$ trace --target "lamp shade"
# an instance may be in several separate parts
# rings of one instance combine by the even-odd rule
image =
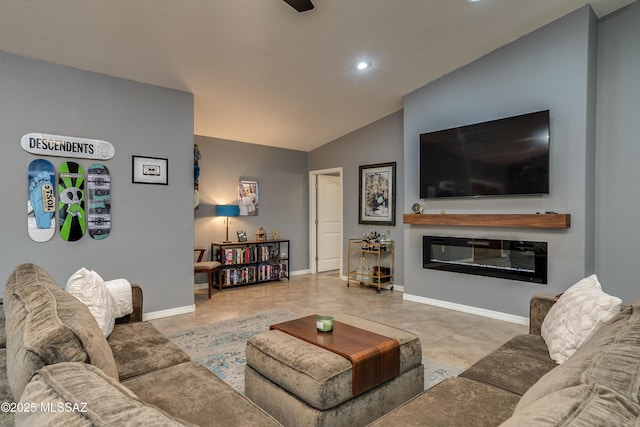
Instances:
[[[240,210],[238,205],[216,205],[215,208],[215,216],[235,217],[240,215],[239,214]]]

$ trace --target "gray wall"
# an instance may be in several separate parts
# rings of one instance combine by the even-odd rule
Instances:
[[[597,216],[596,251],[596,265],[598,276],[606,289],[629,302],[640,296],[637,276],[638,230],[637,222],[640,217],[639,189],[640,171],[638,164],[640,157],[640,145],[638,141],[638,113],[640,109],[640,85],[638,81],[640,66],[640,3],[636,2],[630,6],[601,19],[599,29],[597,136],[597,189],[596,208]]]
[[[262,226],[268,233],[276,228],[280,230],[280,238],[290,240],[290,271],[294,272],[308,269],[309,252],[308,247],[308,179],[307,152],[258,145],[200,136],[196,136],[195,141],[201,153],[199,190],[201,201],[200,208],[194,211],[194,245],[209,250],[211,242],[224,241],[226,230],[224,219],[213,216],[215,204],[238,204],[238,188],[240,177],[258,181],[259,189],[259,215],[232,218],[229,227],[229,240],[237,241],[236,230],[245,230],[249,240],[255,240],[255,233]],[[196,280],[203,283],[205,278],[201,277]]]
[[[398,185],[398,224],[392,231],[396,242],[403,242],[404,277],[405,293],[523,316],[527,316],[529,296],[540,291],[558,293],[588,274],[596,272],[605,290],[629,303],[639,296],[635,269],[636,235],[635,221],[640,215],[640,206],[635,197],[638,193],[640,146],[637,142],[636,116],[640,108],[640,87],[637,83],[637,73],[640,68],[640,1],[597,21],[587,6],[408,95],[405,99],[404,124],[398,125],[403,113],[399,112],[312,151],[309,155],[309,170],[343,166],[345,177],[345,238],[361,234],[363,226],[357,226],[357,165],[391,160],[403,152],[403,158],[398,160]],[[411,203],[418,200],[418,135],[423,132],[517,114],[544,108],[551,109],[552,143],[551,195],[547,197],[433,201],[425,202],[426,212],[503,212],[526,213],[549,210],[572,213],[572,226],[569,230],[557,231],[491,228],[401,226],[401,217]],[[512,281],[421,269],[421,238],[424,234],[539,240],[550,242],[549,285],[535,285]],[[394,143],[404,135],[403,147]]]
[[[402,263],[403,253],[402,213],[409,210],[405,206],[403,189],[404,183],[402,148],[403,122],[403,112],[399,111],[373,123],[309,152],[309,171],[343,167],[343,230],[344,234],[343,261],[343,271],[347,272],[348,238],[360,238],[363,233],[374,231],[390,231],[395,244],[396,283],[401,286],[404,282]],[[396,226],[385,226],[363,225],[358,224],[359,171],[359,166],[363,165],[389,162],[396,162]]]
[[[559,293],[594,270],[593,242],[594,228],[594,182],[595,62],[597,43],[597,20],[589,7],[584,7],[406,96],[404,117],[405,199],[407,203],[419,197],[419,134],[426,132],[550,108],[551,124],[551,194],[547,197],[490,198],[426,201],[426,212],[475,213],[534,213],[538,211],[553,211],[572,214],[572,224],[568,230],[551,231],[526,229],[410,226],[405,226],[405,293],[527,317],[530,296],[541,291]],[[520,240],[545,241],[549,243],[548,286],[522,282],[423,269],[421,265],[422,249],[422,236],[426,234]]]
[[[192,243],[193,237],[192,202],[193,162],[193,96],[187,93],[156,87],[61,66],[0,52],[0,136],[3,152],[0,158],[0,197],[4,202],[0,224],[2,243],[0,270],[6,279],[16,265],[26,262],[38,263],[51,273],[60,286],[64,287],[69,276],[82,266],[95,270],[106,279],[123,277],[142,285],[145,293],[144,311],[149,312],[193,305]],[[26,180],[28,163],[37,157],[22,150],[19,144],[21,136],[30,132],[37,132],[108,140],[116,147],[115,158],[104,162],[112,174],[112,233],[106,240],[96,241],[87,236],[76,242],[65,242],[56,234],[50,242],[36,243],[29,239],[26,228],[26,209],[27,201]],[[131,184],[131,158],[133,154],[169,158],[169,186]],[[48,157],[56,167],[68,158]],[[73,159],[86,168],[93,160]],[[3,278],[0,287],[3,292],[5,282]]]

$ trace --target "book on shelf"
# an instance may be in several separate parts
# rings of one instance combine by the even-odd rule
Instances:
[[[225,248],[222,253],[223,257],[221,263],[225,265],[241,264],[255,262],[255,247],[245,247],[243,248]]]
[[[261,264],[258,268],[258,280],[263,281],[287,277],[287,267],[285,263],[277,263],[273,264]]]
[[[226,269],[222,271],[222,276],[223,284],[226,286],[249,283],[256,282],[256,271],[255,266],[247,266],[236,268]]]

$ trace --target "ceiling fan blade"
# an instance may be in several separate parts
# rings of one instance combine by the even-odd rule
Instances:
[[[311,1],[312,0],[284,0],[284,1],[299,12],[302,12],[310,10],[314,8],[314,6]]]

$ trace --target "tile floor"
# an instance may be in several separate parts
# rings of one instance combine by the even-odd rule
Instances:
[[[378,321],[410,331],[418,335],[422,344],[423,355],[459,368],[466,368],[516,335],[528,332],[526,326],[413,302],[402,300],[402,292],[385,290],[378,294],[374,288],[362,287],[352,283],[350,287],[334,273],[296,275],[289,281],[272,282],[256,286],[248,286],[214,291],[209,301],[205,289],[195,291],[196,311],[192,313],[168,317],[151,321],[160,331],[166,334],[207,324],[250,314],[274,308],[286,309],[304,315],[346,313]]]

